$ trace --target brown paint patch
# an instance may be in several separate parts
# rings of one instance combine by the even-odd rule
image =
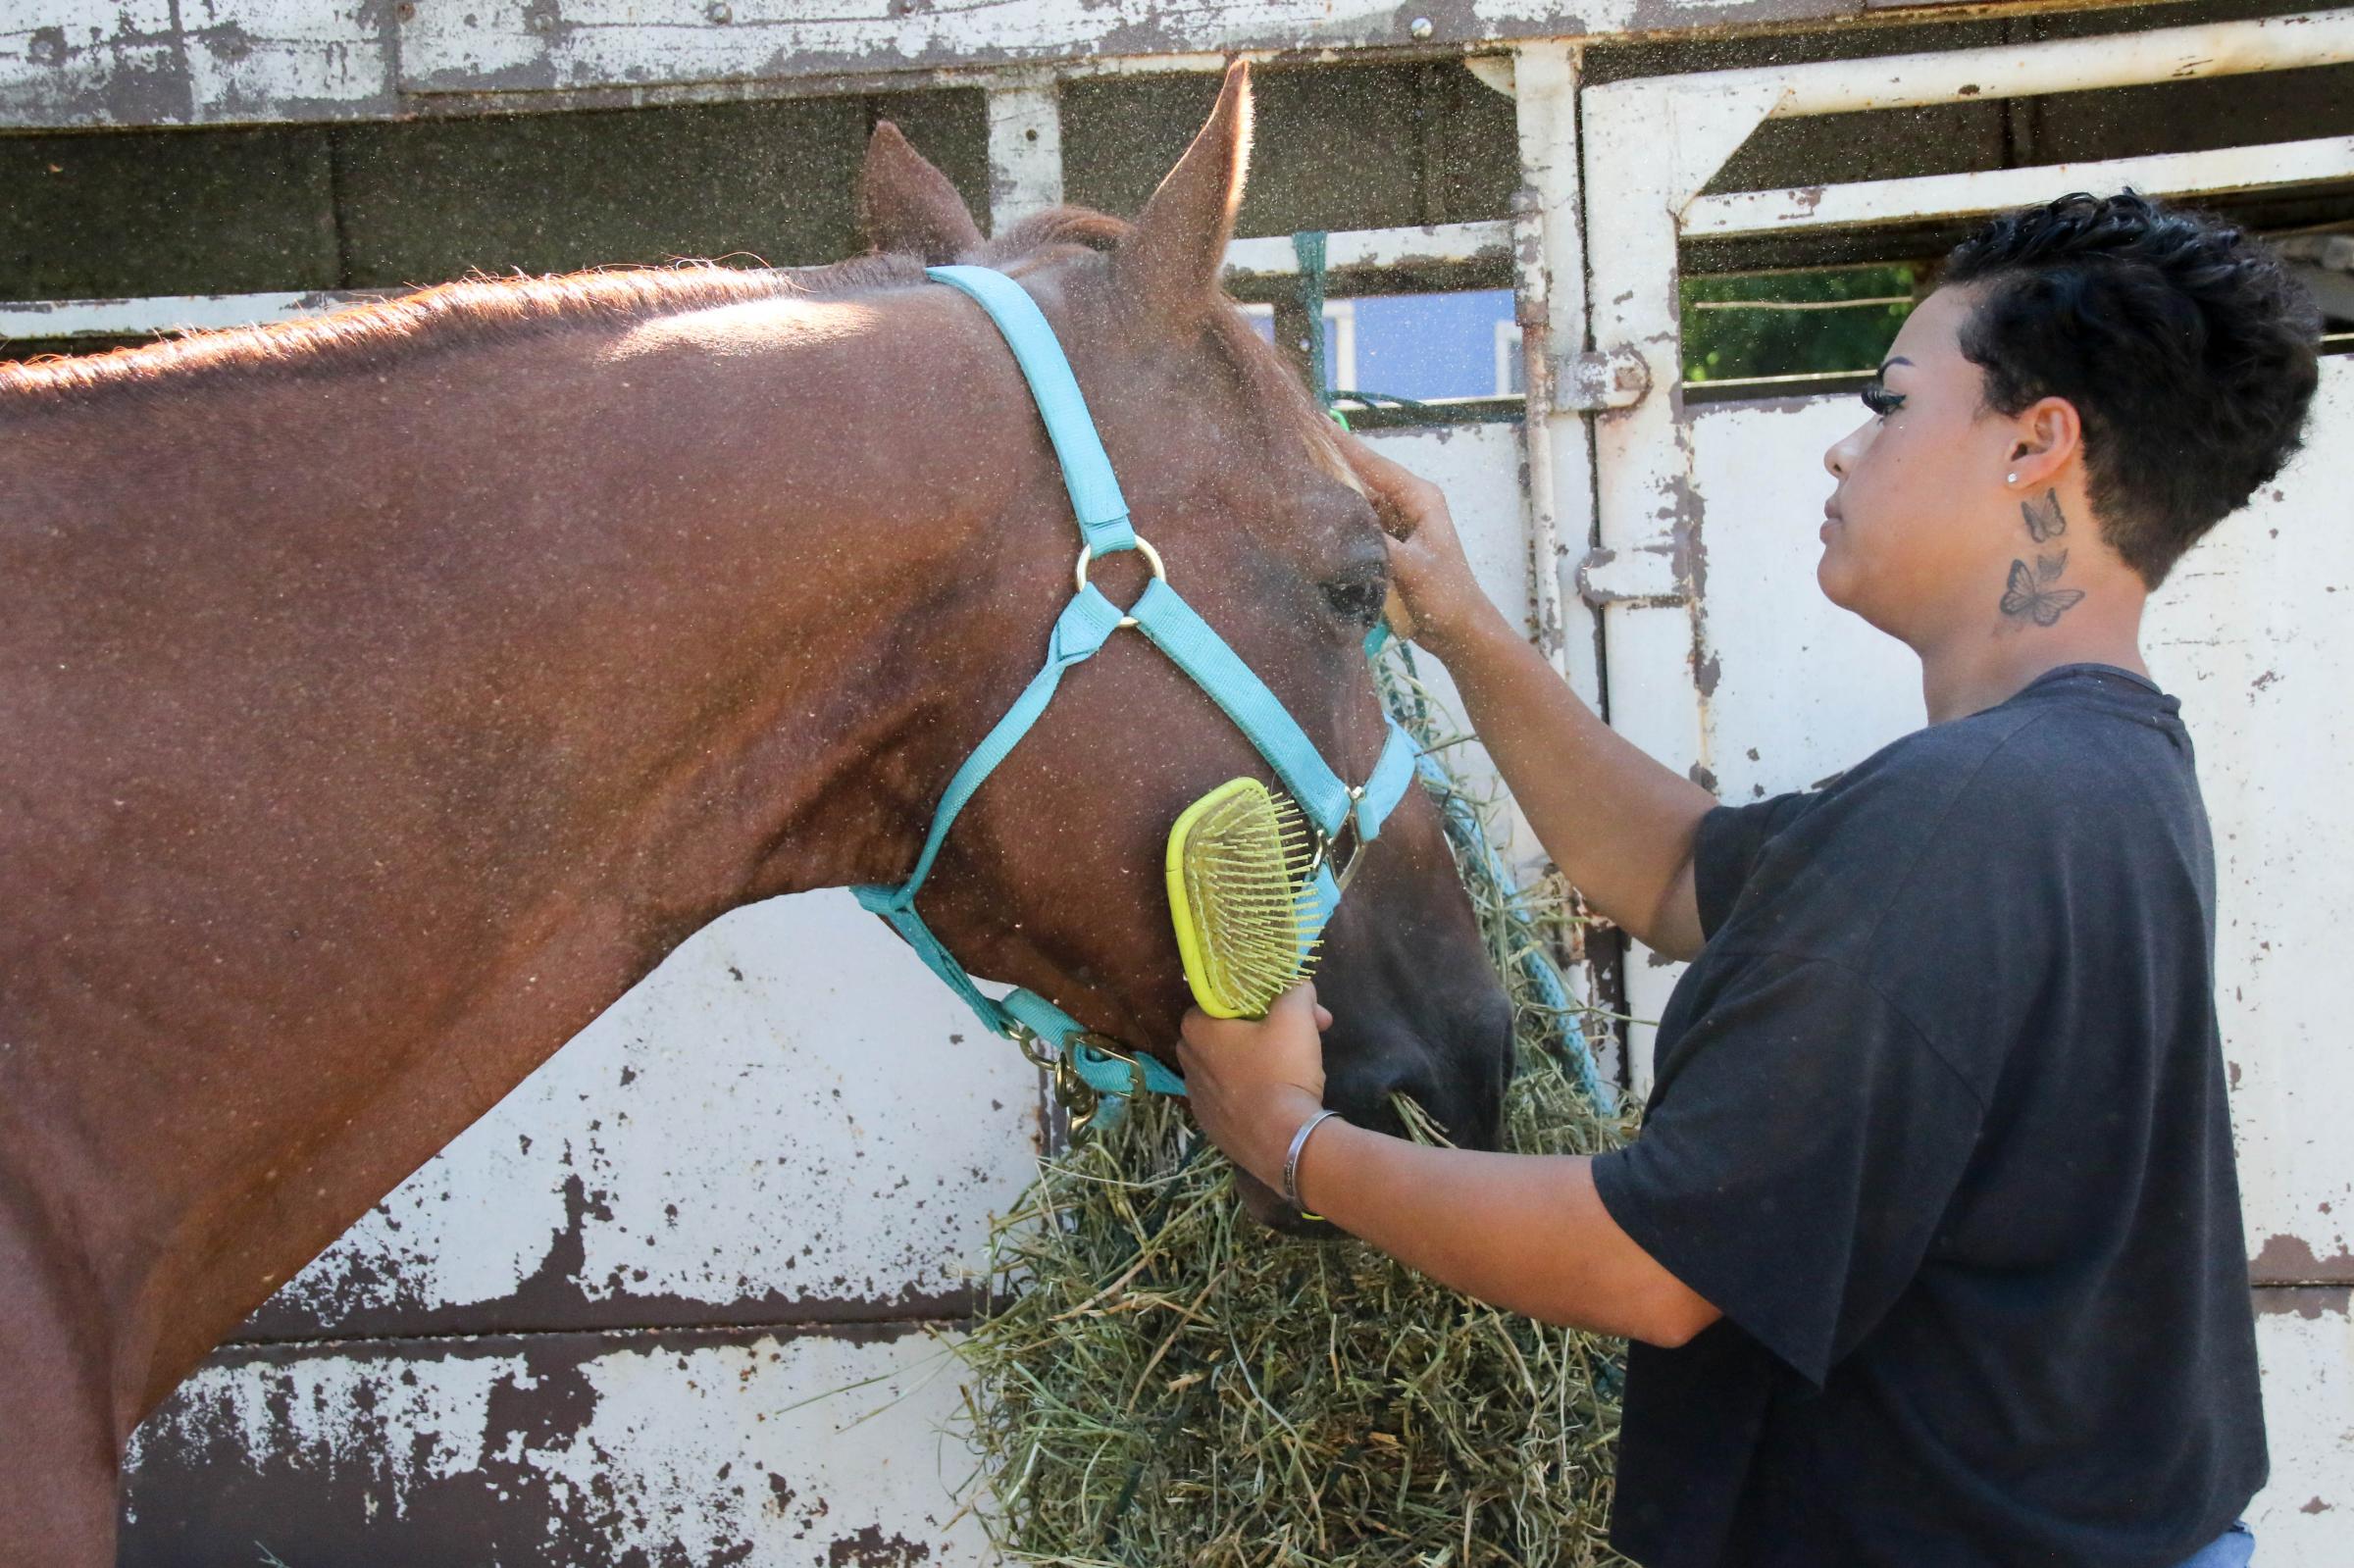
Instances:
[[[1695,684],[1702,699],[1712,698],[1721,679],[1721,665],[1719,656],[1712,652],[1696,660],[1694,667]]]
[[[587,1275],[587,1223],[613,1220],[608,1192],[590,1188],[579,1172],[566,1172],[562,1186],[564,1223],[537,1266],[500,1298],[471,1302],[436,1302],[401,1265],[418,1259],[352,1257],[328,1290],[276,1295],[243,1324],[230,1343],[263,1344],[325,1339],[386,1340],[453,1335],[559,1333],[586,1330],[766,1328],[780,1326],[870,1324],[965,1318],[977,1312],[981,1299],[970,1290],[936,1292],[905,1286],[894,1292],[860,1291],[839,1275],[822,1290],[792,1292],[773,1288],[755,1292],[746,1284],[727,1303],[634,1289],[635,1282],[615,1275],[594,1283]]]
[[[2343,1281],[2354,1282],[2354,1253],[2343,1249],[2328,1259],[2317,1256],[2308,1240],[2291,1235],[2277,1235],[2270,1238],[2250,1261],[2251,1280],[2258,1285],[2330,1284]]]
[[[434,1341],[234,1348],[215,1354],[216,1364],[292,1368],[321,1359],[383,1364],[379,1384],[414,1383],[418,1362],[521,1358],[522,1376],[502,1376],[489,1389],[480,1465],[441,1473],[433,1456],[438,1434],[358,1392],[338,1419],[348,1428],[341,1463],[300,1443],[252,1447],[234,1421],[195,1433],[166,1419],[143,1434],[137,1470],[127,1475],[119,1568],[167,1568],[265,1560],[255,1542],[296,1568],[412,1568],[425,1563],[501,1564],[522,1568],[594,1562],[625,1568],[713,1568],[751,1556],[761,1520],[780,1521],[805,1541],[828,1511],[824,1499],[800,1499],[786,1478],[761,1471],[731,1480],[732,1463],[717,1478],[742,1502],[740,1527],[723,1540],[621,1549],[619,1540],[645,1534],[647,1508],[661,1498],[627,1487],[628,1467],[599,1452],[586,1489],[566,1477],[566,1467],[534,1462],[586,1444],[598,1407],[588,1364],[622,1349],[652,1353],[758,1343],[772,1335],[659,1332],[628,1336],[541,1335]],[[895,1568],[930,1561],[930,1546],[872,1528],[835,1541],[828,1561],[851,1568]],[[269,1425],[280,1437],[299,1429],[292,1383],[272,1391]],[[889,1342],[900,1330],[862,1328],[832,1331],[826,1338],[856,1343]],[[351,1463],[353,1453],[406,1457],[399,1465]],[[403,1471],[396,1507],[390,1473]]]
[[[852,1536],[839,1538],[830,1544],[827,1558],[828,1568],[898,1568],[931,1560],[931,1546],[895,1535],[886,1538],[878,1525],[869,1525]]]

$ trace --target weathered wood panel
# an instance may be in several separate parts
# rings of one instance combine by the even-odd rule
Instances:
[[[864,98],[830,97],[765,103],[701,105],[612,113],[459,119],[344,127],[334,131],[338,173],[333,211],[343,245],[343,287],[391,287],[441,280],[473,271],[545,273],[620,264],[658,265],[679,257],[754,256],[773,266],[814,265],[860,250],[855,212],[856,172],[869,128]],[[974,113],[967,145],[979,145],[980,95],[966,94]]]
[[[334,288],[339,278],[331,150],[322,137],[291,126],[180,133],[168,137],[105,135],[0,136],[0,299],[29,300]]]
[[[986,102],[977,89],[939,89],[745,103],[689,104],[628,111],[259,128],[0,134],[0,299],[20,301],[396,288],[443,281],[474,270],[546,272],[733,254],[784,267],[827,262],[857,251],[855,174],[874,121],[893,119],[982,212],[989,194]]]

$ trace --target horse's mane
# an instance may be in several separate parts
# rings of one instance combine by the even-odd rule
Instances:
[[[0,409],[176,391],[222,380],[249,384],[319,370],[372,368],[457,346],[502,342],[584,325],[625,325],[696,310],[779,297],[817,297],[917,286],[925,282],[923,258],[908,254],[871,253],[835,264],[803,269],[749,269],[692,260],[662,267],[619,267],[549,276],[474,277],[305,319],[190,333],[99,353],[0,363]],[[1238,314],[1223,310],[1214,316],[1220,347],[1266,404],[1303,434],[1327,469],[1348,476],[1327,423]],[[1107,251],[1129,230],[1124,222],[1086,208],[1057,207],[1030,216],[959,259],[999,268],[1071,246]]]
[[[690,311],[778,297],[822,297],[921,284],[925,262],[914,255],[872,253],[830,265],[795,269],[754,269],[693,259],[660,267],[611,267],[561,275],[505,277],[481,275],[299,320],[196,331],[104,352],[0,363],[0,407],[9,401],[70,399],[116,390],[175,388],[218,378],[245,383],[320,368],[371,367],[448,347],[512,340],[570,326],[628,324]],[[979,248],[970,259],[995,266],[1049,245],[1080,243],[1102,249],[1126,228],[1116,220],[1079,208],[1057,208],[1035,216]]]

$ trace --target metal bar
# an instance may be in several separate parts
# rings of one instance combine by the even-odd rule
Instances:
[[[1643,156],[1673,212],[1686,213],[1724,163],[1764,120],[1912,107],[2041,93],[2078,91],[2354,62],[2354,7],[2279,17],[1986,48],[1636,78],[1592,89],[1585,94],[1589,119],[1599,107],[1648,139],[1621,149],[1629,156]]]
[[[1062,204],[1063,178],[1058,87],[1051,76],[1014,79],[991,86],[987,95],[992,231],[1000,233],[1021,217]]]
[[[1660,78],[1662,84],[1706,83],[1712,91],[1736,91],[1757,82],[1779,83],[1783,90],[1769,116],[1785,118],[1926,106],[1954,101],[2067,92],[2354,62],[2354,7],[2249,20],[2098,35],[2021,46],[2006,45],[1858,61],[1833,61]]]
[[[381,297],[377,293],[317,291],[0,303],[0,338],[57,339],[152,335],[181,329],[210,329],[313,316]]]
[[[2186,194],[2272,189],[2354,177],[2354,135],[2126,159],[1702,196],[1686,208],[1681,228],[1686,238],[1723,238],[1982,214],[2043,200],[2064,191],[2120,187]]]
[[[1595,530],[1593,425],[1576,406],[1559,396],[1561,363],[1585,349],[1589,318],[1578,106],[1583,57],[1574,43],[1548,42],[1519,45],[1509,59],[1522,188],[1513,201],[1514,302],[1525,401],[1522,433],[1533,606],[1540,644],[1566,684],[1598,712],[1607,714],[1600,617],[1575,594],[1575,578]],[[1625,1011],[1615,947],[1600,936],[1589,947],[1575,984],[1584,1000],[1613,1012]],[[1524,880],[1546,869],[1544,847],[1514,802],[1510,839]],[[1625,1045],[1612,1030],[1604,1050],[1609,1076],[1617,1079]]]
[[[1509,262],[1513,255],[1513,229],[1509,220],[1332,232],[1327,241],[1327,273],[1366,272],[1417,267]],[[1226,252],[1226,280],[1229,285],[1295,277],[1299,267],[1289,237],[1276,236],[1234,240]]]
[[[1586,421],[1558,398],[1558,359],[1583,349],[1586,326],[1576,107],[1581,63],[1573,45],[1547,43],[1521,46],[1512,57],[1518,150],[1525,193],[1517,202],[1510,235],[1527,412],[1524,420],[1533,562],[1533,605],[1539,643],[1561,673],[1590,703],[1601,699],[1590,627],[1567,625],[1562,579],[1582,555],[1591,524],[1592,453]]]

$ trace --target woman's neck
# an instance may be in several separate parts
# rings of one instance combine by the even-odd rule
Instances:
[[[2049,628],[2005,626],[1990,632],[1981,630],[1915,649],[1922,660],[1922,688],[1928,723],[1941,723],[2000,705],[2054,668],[2082,663],[2104,664],[2148,676],[2138,641],[2145,595],[2119,591],[2101,606],[2088,597],[2060,625]]]

